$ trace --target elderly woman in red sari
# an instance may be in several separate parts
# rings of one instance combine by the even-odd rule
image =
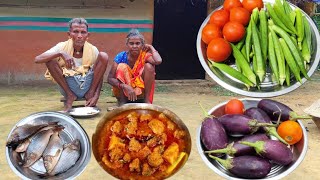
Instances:
[[[161,56],[158,52],[153,46],[149,44],[145,44],[145,40],[143,35],[136,29],[132,29],[128,34],[126,40],[127,51],[123,51],[116,55],[113,65],[108,78],[108,82],[113,86],[113,92],[118,101],[119,106],[129,102],[137,102],[142,99],[142,102],[147,103],[152,103],[153,99],[155,80],[155,65],[161,64],[162,60]]]

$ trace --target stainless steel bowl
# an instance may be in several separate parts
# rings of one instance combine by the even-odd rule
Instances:
[[[308,80],[306,78],[302,78],[302,84],[298,82],[293,78],[291,78],[291,86],[281,86],[277,83],[272,81],[271,74],[267,72],[265,80],[261,85],[260,89],[253,87],[248,90],[244,84],[233,78],[227,75],[216,68],[213,72],[209,67],[207,62],[206,51],[206,47],[205,43],[201,39],[201,33],[204,27],[208,22],[213,11],[204,21],[201,26],[198,32],[197,41],[196,43],[198,56],[201,64],[204,69],[209,76],[220,85],[225,88],[235,93],[251,97],[270,97],[282,95],[290,92],[296,89]],[[310,78],[317,68],[320,58],[320,36],[317,27],[311,18],[303,11],[302,12],[306,17],[311,27],[312,33],[312,44],[314,51],[312,55],[311,60],[309,66],[307,70],[308,71],[308,75]],[[264,3],[269,2],[274,4],[274,0],[264,0]],[[289,3],[291,7],[297,8],[294,4]],[[233,63],[229,65],[233,67],[236,65]],[[223,8],[219,6],[216,10]]]
[[[116,174],[102,162],[102,156],[99,152],[99,142],[101,138],[101,135],[105,129],[105,125],[106,123],[119,115],[128,111],[135,110],[141,110],[149,112],[155,111],[156,112],[163,113],[171,120],[180,128],[186,132],[184,139],[186,142],[186,146],[184,150],[184,152],[188,155],[184,157],[184,158],[179,164],[178,168],[176,168],[169,174],[165,177],[163,178],[167,178],[171,176],[176,173],[179,169],[181,169],[188,159],[189,156],[191,151],[191,137],[188,129],[182,120],[175,114],[171,111],[162,107],[155,105],[143,103],[133,103],[129,104],[126,104],[117,108],[112,111],[109,112],[100,120],[92,137],[92,145],[93,153],[97,161],[102,168],[107,172],[113,176],[118,178]],[[140,179],[143,178],[142,176]]]
[[[74,166],[65,172],[55,176],[49,178],[52,179],[74,179],[83,172],[91,157],[91,150],[90,141],[85,131],[77,121],[71,117],[67,115],[61,113],[55,112],[41,112],[32,114],[25,118],[19,121],[12,129],[7,138],[9,138],[16,126],[20,126],[26,124],[40,124],[48,122],[58,122],[65,127],[63,131],[60,134],[61,139],[66,143],[68,143],[75,139],[79,139],[81,144],[81,153],[80,157]],[[41,175],[45,174],[46,171],[44,167],[42,158],[29,168],[25,168],[17,164],[17,162],[14,157],[12,148],[6,147],[6,155],[7,161],[10,167],[14,172],[18,176],[23,179],[33,179],[31,180],[40,179],[44,179]]]
[[[303,137],[299,142],[294,145],[290,147],[294,155],[293,158],[294,158],[292,163],[286,166],[282,166],[273,164],[272,168],[270,172],[264,179],[273,180],[277,180],[283,178],[296,169],[303,160],[306,154],[307,150],[308,142],[307,133],[303,124],[298,119],[298,123],[299,123],[303,131]],[[227,170],[219,163],[212,159],[204,153],[205,149],[203,144],[200,139],[201,124],[197,132],[197,148],[200,155],[205,164],[216,173],[221,176],[228,179],[235,180],[243,180],[237,177],[232,174]],[[217,105],[212,108],[208,113],[218,117],[224,114],[224,108],[227,101]],[[256,107],[260,99],[250,98],[239,99],[244,103],[246,109],[252,107]]]

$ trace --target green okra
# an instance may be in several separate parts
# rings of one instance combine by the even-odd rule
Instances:
[[[296,36],[292,35],[290,37],[293,42],[295,45],[296,46],[298,46],[298,42],[297,41]]]
[[[286,0],[283,0],[282,3],[284,8],[285,14],[289,14],[289,17],[291,21],[292,25],[294,25],[295,21],[296,14],[295,13],[295,12],[291,7]]]
[[[245,39],[247,38],[242,38],[236,45],[237,48],[240,49],[241,49],[245,42]],[[246,29],[246,31],[247,31],[247,30]],[[245,36],[246,36],[246,35],[245,34]]]
[[[252,19],[250,19],[249,24],[247,30],[246,36],[245,38],[246,58],[249,63],[250,61],[250,53],[252,45],[252,24],[254,23]]]
[[[280,19],[280,17],[278,17],[270,3],[266,3],[266,6],[269,14],[275,25],[279,26],[280,27],[286,31],[287,32],[293,34],[294,32],[286,27],[285,23],[284,25],[283,23]]]
[[[261,9],[259,13],[259,17],[260,23],[259,22],[260,34],[261,50],[264,62],[267,58],[268,44],[268,29],[267,20],[266,11],[263,9]]]
[[[242,55],[244,56],[247,61],[246,52],[246,46],[243,46],[241,50]]]
[[[232,48],[232,52],[235,59],[236,60],[236,64],[239,65],[242,73],[243,74],[255,85],[256,85],[256,77],[251,68],[250,69],[250,65],[246,60],[240,51],[235,45],[231,44]]]
[[[279,40],[276,34],[271,27],[270,31],[273,42],[274,47],[275,51],[275,53],[278,65],[279,75],[279,81],[280,85],[284,85],[283,84],[286,78],[285,69],[285,61],[283,53],[280,45]]]
[[[302,49],[301,53],[302,51],[302,56],[304,60],[306,63],[310,63],[311,55],[311,54],[308,47],[308,43],[306,39],[304,39],[302,43]]]
[[[253,9],[251,14],[251,18],[252,18],[255,24],[257,24],[259,17],[259,10],[257,7]]]
[[[209,61],[208,60],[210,69],[213,69],[215,67],[221,71],[226,73],[231,76],[240,81],[249,89],[251,87],[255,85],[246,77],[244,75],[233,68],[223,63],[220,63]]]
[[[256,57],[256,61],[257,65],[256,75],[257,75],[261,83],[262,82],[263,82],[265,76],[266,70],[266,65],[262,55],[261,46],[258,33],[257,30],[256,24],[252,23],[252,38],[254,53]]]
[[[286,42],[283,38],[279,38],[279,41],[283,52],[285,57],[285,59],[290,68],[290,69],[297,81],[299,81],[301,84],[302,82],[300,75],[300,71],[299,68],[296,63],[293,56],[292,55],[288,46]]]
[[[272,37],[271,32],[269,32],[268,37],[268,57],[270,66],[273,73],[276,79],[276,81],[279,81],[279,73],[277,61],[275,53],[274,45]]]
[[[304,26],[305,30],[305,34],[304,38],[302,42],[302,56],[305,62],[309,63],[311,58],[312,48],[312,47],[311,30],[308,21],[304,15],[303,18]]]
[[[290,50],[293,56],[295,61],[304,77],[310,80],[310,78],[307,73],[307,71],[304,64],[304,60],[303,59],[300,51],[296,45],[295,45],[287,32],[286,32],[278,26],[277,25],[273,25],[269,27],[274,30],[277,34],[284,39]],[[293,71],[291,67],[290,66],[291,71]]]
[[[291,31],[295,34],[297,34],[297,32],[290,18],[290,16],[289,16],[285,13],[284,8],[282,4],[279,0],[274,1],[277,2],[273,5],[273,9],[276,14],[285,26]]]
[[[282,3],[285,13],[288,14],[292,12],[293,10],[292,9],[286,0],[283,0]]]
[[[296,15],[296,21],[295,25],[296,23],[297,35],[297,42],[299,50],[302,50],[302,43],[304,36],[304,29],[303,16],[301,10],[298,8],[295,9]]]
[[[290,84],[291,78],[290,68],[288,64],[286,64],[285,69],[285,73],[286,77],[285,75],[285,81],[287,86],[288,86],[292,85]]]
[[[295,24],[296,15],[295,11],[291,11],[289,14],[290,19],[293,25]]]

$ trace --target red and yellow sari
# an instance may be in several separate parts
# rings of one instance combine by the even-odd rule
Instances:
[[[144,87],[145,89],[144,82],[142,76],[142,74],[144,70],[145,60],[152,55],[143,51],[141,51],[139,56],[136,61],[132,69],[131,69],[129,65],[125,63],[119,63],[116,72],[116,78],[123,83],[132,86],[139,100],[140,99],[144,98]],[[155,82],[153,82],[149,98],[150,103],[154,102],[153,101],[154,90],[155,86]],[[113,92],[116,97],[120,97],[120,89],[116,87],[113,87]],[[125,92],[124,95],[128,96]]]

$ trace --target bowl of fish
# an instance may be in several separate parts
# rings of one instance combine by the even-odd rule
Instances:
[[[182,168],[188,159],[191,149],[191,139],[188,129],[180,118],[169,110],[156,105],[141,103],[134,103],[124,105],[109,112],[101,119],[97,126],[92,138],[93,149],[93,153],[97,161],[102,168],[111,175],[119,179],[164,179],[170,177]]]
[[[30,115],[21,120],[13,127],[8,136],[6,144],[6,157],[9,165],[16,175],[23,179],[73,179],[83,172],[91,157],[91,153],[90,142],[87,134],[78,122],[71,117],[65,114],[57,112],[38,112]]]
[[[227,58],[219,59],[215,58],[212,52],[225,52],[227,45],[222,47],[216,44],[225,44],[223,43],[209,43],[214,41],[205,42],[205,36],[202,34],[208,32],[214,34],[215,30],[208,30],[216,18],[210,18],[222,10],[224,6],[221,6],[212,11],[203,22],[198,32],[196,44],[199,61],[209,77],[213,79],[218,84],[228,90],[241,95],[252,97],[272,97],[286,94],[302,86],[313,74],[317,70],[320,58],[320,35],[317,27],[313,20],[305,12],[294,5],[286,1],[263,0],[264,4],[262,11],[253,11],[251,15],[251,19],[246,27],[248,33],[244,35],[241,41],[233,42],[226,42],[230,44],[230,54]],[[294,30],[292,32],[286,28],[288,26]],[[282,20],[286,20],[290,23],[282,23]],[[264,26],[265,21],[259,19],[268,20]],[[252,37],[265,37],[258,39]],[[298,40],[291,37],[299,37]],[[254,17],[258,17],[256,22]],[[299,30],[299,36],[298,33],[295,28]],[[297,16],[297,18],[288,18]],[[286,44],[290,44],[287,48]],[[280,16],[279,14],[286,14]]]

